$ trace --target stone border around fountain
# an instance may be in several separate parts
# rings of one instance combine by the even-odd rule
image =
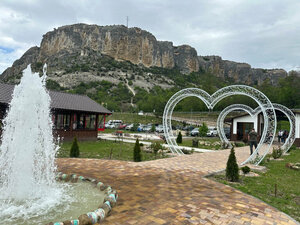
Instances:
[[[90,212],[86,213],[79,216],[78,219],[72,220],[68,220],[61,222],[54,222],[56,223],[51,222],[45,225],[87,225],[99,223],[103,222],[104,219],[109,215],[110,215],[112,208],[116,205],[118,197],[118,195],[116,191],[112,189],[110,185],[105,185],[101,182],[95,179],[79,176],[76,174],[64,174],[60,172],[56,175],[56,180],[75,183],[79,181],[80,182],[88,182],[92,183],[96,187],[105,193],[106,195],[103,202],[100,207],[92,212]]]

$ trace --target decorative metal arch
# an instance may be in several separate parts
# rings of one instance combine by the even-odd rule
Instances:
[[[259,113],[257,111],[261,112],[260,111],[260,107],[258,107],[254,110],[250,107],[246,105],[242,104],[234,104],[225,108],[219,115],[217,121],[217,128],[219,136],[222,142],[226,143],[231,149],[232,146],[229,140],[228,140],[224,131],[224,121],[226,117],[230,112],[240,110],[247,112],[251,117],[253,117]],[[261,146],[263,140],[261,139],[259,144],[257,145],[260,146]],[[264,135],[265,136],[267,134],[264,134]],[[265,130],[263,131],[265,132]]]
[[[244,164],[251,161],[258,165],[263,159],[269,151],[275,135],[276,121],[276,115],[272,104],[268,98],[261,92],[254,88],[248,86],[242,85],[231,85],[223,88],[219,90],[212,95],[210,95],[202,89],[194,88],[190,88],[184,89],[176,93],[170,98],[165,107],[163,117],[164,133],[168,144],[172,152],[178,154],[183,154],[181,150],[178,146],[175,140],[172,130],[171,122],[172,116],[173,111],[178,102],[187,97],[191,97],[192,96],[197,97],[202,100],[209,109],[213,109],[214,106],[221,100],[229,96],[236,95],[244,95],[249,97],[256,101],[261,108],[263,113],[265,124],[264,131],[263,133],[265,134],[262,138],[264,144],[264,148],[261,147],[256,149],[250,157],[241,164]],[[260,153],[259,158],[255,158],[259,149]]]
[[[227,115],[231,112],[235,110],[242,110],[246,112],[251,116],[253,117],[261,112],[261,108],[259,106],[255,109],[254,110],[250,107],[246,105],[240,104],[235,104],[227,107],[220,113],[217,122],[217,127],[218,131],[221,141],[227,143],[231,148],[231,144],[228,140],[225,134],[224,129],[224,121]],[[290,125],[290,131],[285,143],[284,144],[281,148],[283,151],[283,153],[286,153],[290,148],[293,144],[295,140],[295,126],[296,128],[295,120],[295,116],[293,112],[289,109],[283,105],[275,103],[273,103],[273,105],[274,109],[280,111],[285,114],[289,121]]]

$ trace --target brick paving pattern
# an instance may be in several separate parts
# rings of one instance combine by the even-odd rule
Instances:
[[[137,224],[141,225],[160,224],[241,224],[299,224],[283,213],[259,200],[243,193],[230,187],[202,177],[214,171],[218,171],[225,168],[229,151],[225,150],[213,153],[202,153],[138,163],[112,160],[84,159],[58,159],[59,170],[68,173],[76,173],[81,175],[98,179],[104,183],[109,184],[118,191],[119,195],[118,204],[113,210],[111,215],[105,220],[103,224],[118,224],[122,225]],[[249,148],[238,148],[236,151],[237,158],[240,162],[248,157],[249,152]]]

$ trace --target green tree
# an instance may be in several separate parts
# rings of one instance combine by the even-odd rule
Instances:
[[[226,177],[229,181],[234,182],[240,181],[239,180],[239,168],[237,163],[235,154],[234,147],[232,147],[231,150],[227,163],[226,170]]]
[[[80,152],[77,139],[78,138],[74,137],[70,152],[70,157],[79,157],[80,153]]]
[[[178,144],[182,143],[182,136],[181,132],[179,132],[177,137],[176,141]]]
[[[155,131],[155,124],[152,124],[151,131],[153,134]]]
[[[199,136],[201,137],[205,137],[206,136],[208,131],[208,127],[207,127],[206,123],[203,122],[202,126],[199,128]]]
[[[141,152],[139,141],[137,138],[136,141],[134,149],[134,153],[133,158],[134,162],[138,162],[142,161]]]

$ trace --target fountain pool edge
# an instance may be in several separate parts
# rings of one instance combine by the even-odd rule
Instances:
[[[100,191],[104,191],[105,195],[104,200],[102,203],[100,201],[101,206],[92,212],[89,212],[85,214],[79,215],[78,219],[72,220],[68,220],[61,222],[51,222],[46,225],[86,225],[100,223],[111,213],[112,208],[116,205],[118,197],[116,190],[112,189],[111,186],[103,184],[103,183],[95,179],[79,176],[76,174],[66,174],[59,172],[56,177],[56,180],[67,182],[74,182],[72,183],[81,182],[89,182],[93,185],[97,187]]]

